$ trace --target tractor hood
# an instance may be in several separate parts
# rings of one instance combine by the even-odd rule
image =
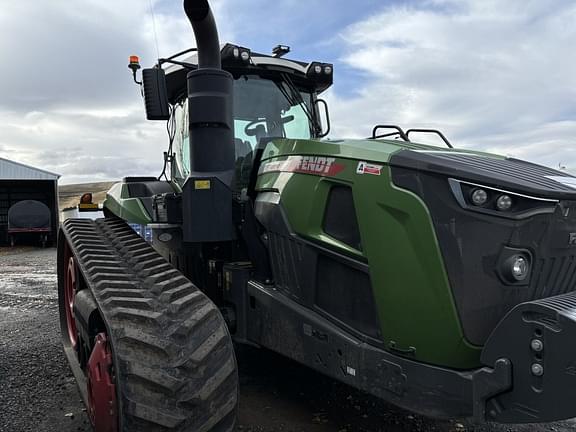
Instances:
[[[472,182],[512,191],[536,197],[559,200],[576,200],[576,177],[564,172],[517,159],[504,157],[482,152],[457,149],[452,149],[396,140],[310,140],[274,139],[264,152],[262,160],[284,156],[303,155],[327,156],[371,162],[428,173],[440,175],[460,181]]]
[[[576,178],[564,172],[517,159],[499,157],[490,155],[465,152],[416,149],[410,150],[402,150],[391,156],[390,165],[398,167],[439,174],[459,180],[463,180],[487,184],[507,190],[513,190],[537,197],[550,198],[562,200],[576,200]]]

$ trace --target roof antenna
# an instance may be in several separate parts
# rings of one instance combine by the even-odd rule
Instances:
[[[154,36],[155,45],[157,54],[157,58],[160,58],[159,47],[157,32],[156,25],[155,15],[154,11],[153,0],[149,0],[149,7],[152,19],[153,32]]]

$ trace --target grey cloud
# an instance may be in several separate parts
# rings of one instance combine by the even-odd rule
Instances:
[[[576,168],[574,108],[576,97],[576,58],[570,54],[576,43],[576,8],[572,2],[544,0],[540,2],[481,0],[431,0],[387,8],[383,13],[347,28],[338,39],[345,52],[342,60],[361,75],[355,97],[329,92],[335,135],[366,137],[374,124],[386,122],[442,128],[460,145],[506,153],[555,166],[560,162]],[[133,84],[126,65],[128,54],[140,54],[144,65],[150,65],[156,55],[147,1],[127,0],[120,2],[96,0],[39,2],[30,0],[5,0],[0,11],[0,51],[8,61],[0,62],[0,155],[64,174],[63,182],[115,179],[128,175],[159,173],[167,140],[163,123],[145,123],[138,87]],[[187,22],[180,12],[181,2],[155,1],[158,39],[162,56],[189,47],[193,39]],[[226,23],[221,40],[234,40],[233,28],[246,28],[246,14],[241,12],[265,3],[261,0],[248,0],[248,4],[214,0],[218,20]],[[282,28],[282,16],[272,16],[268,28]],[[296,4],[296,0],[282,0],[282,5]],[[250,31],[262,31],[256,25]]]
[[[128,114],[102,117],[98,115],[50,112],[30,115],[34,120],[25,125],[7,126],[0,122],[0,156],[20,161],[61,174],[65,183],[95,179],[107,180],[120,178],[127,175],[158,175],[162,165],[162,153],[165,149],[167,141],[164,125],[159,123],[146,123],[142,121],[142,108],[130,110],[126,108]],[[0,113],[0,117],[4,118],[8,124],[18,123],[18,113]]]
[[[9,158],[63,174],[62,183],[116,179],[128,175],[158,175],[162,167],[162,152],[166,149],[167,141],[164,122],[145,122],[140,90],[133,82],[127,66],[129,54],[139,54],[144,67],[152,66],[157,55],[149,2],[139,0],[84,0],[73,2],[66,0],[54,0],[47,2],[28,0],[4,0],[0,9],[0,51],[3,55],[0,70],[0,156]],[[160,55],[168,55],[193,45],[192,31],[182,12],[182,2],[153,0]],[[226,0],[215,0],[214,5],[222,20],[226,20]],[[232,37],[228,31],[223,37]]]
[[[145,35],[139,33],[141,26],[134,27],[130,19],[123,22],[118,17],[88,2],[73,2],[55,1],[47,2],[9,1],[0,15],[0,50],[7,61],[0,62],[0,106],[16,111],[45,110],[51,108],[83,105],[98,106],[108,106],[124,102],[132,97],[133,88],[127,67],[128,56],[134,51],[148,54],[151,47],[146,45]]]

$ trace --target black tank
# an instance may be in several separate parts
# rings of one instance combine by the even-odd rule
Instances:
[[[33,229],[50,228],[51,224],[51,213],[49,208],[44,203],[33,200],[26,200],[15,203],[9,210],[8,215],[8,223],[9,229]]]

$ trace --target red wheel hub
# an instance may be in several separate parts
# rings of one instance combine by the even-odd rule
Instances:
[[[89,405],[88,409],[91,422],[96,432],[117,432],[118,428],[118,415],[115,385],[113,375],[113,366],[112,355],[109,342],[105,333],[99,333],[96,338],[95,344],[88,362],[88,397]]]
[[[77,273],[75,260],[71,253],[69,247],[67,247],[64,264],[66,268],[64,291],[65,310],[68,334],[69,340],[73,348],[76,350],[78,341],[77,330],[73,307],[74,305],[74,300],[77,288]]]

